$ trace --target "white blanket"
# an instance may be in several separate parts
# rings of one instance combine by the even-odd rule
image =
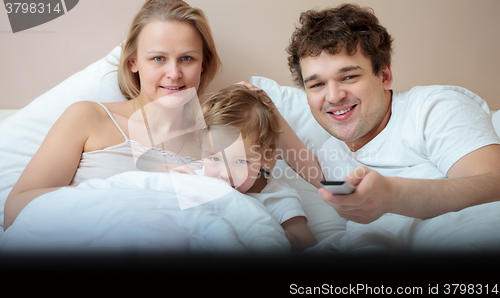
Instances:
[[[65,187],[37,198],[24,208],[13,224],[0,239],[0,252],[55,253],[120,252],[139,251],[143,252],[208,253],[285,252],[290,251],[290,246],[281,227],[258,201],[234,190],[222,182],[212,178],[190,175],[140,172],[127,172],[103,180],[93,179],[85,182],[76,187]]]
[[[19,215],[14,223],[0,239],[0,252],[31,253],[127,252],[196,253],[290,253],[290,247],[282,228],[258,201],[234,190],[222,182],[209,177],[189,175],[139,172],[128,172],[111,177],[105,180],[91,179],[75,187],[66,187],[39,197],[29,204]],[[316,233],[319,244],[306,250],[305,254],[337,252],[387,252],[391,253],[450,252],[500,252],[500,201],[467,208],[461,211],[448,213],[431,219],[421,220],[388,213],[376,221],[365,225],[343,220],[330,214],[320,220],[344,222],[345,228],[332,230],[326,237],[320,238],[313,224],[311,230]],[[323,215],[306,204],[304,209],[310,220],[310,224]],[[325,204],[315,204],[320,209],[331,208]],[[306,199],[307,193],[301,193]]]
[[[310,253],[321,253],[338,251],[360,253],[394,253],[419,254],[423,253],[470,254],[493,253],[497,254],[500,250],[500,233],[497,229],[500,225],[500,202],[494,202],[470,207],[457,212],[451,212],[430,219],[422,220],[394,214],[386,214],[377,220],[369,224],[359,224],[348,220],[345,230],[333,234],[319,242],[316,246],[306,251]]]

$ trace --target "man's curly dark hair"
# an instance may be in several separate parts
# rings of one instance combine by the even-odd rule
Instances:
[[[372,61],[373,73],[378,76],[383,68],[391,63],[392,45],[392,38],[385,28],[381,26],[378,19],[371,8],[363,8],[354,4],[344,4],[334,8],[325,9],[320,11],[311,10],[301,13],[299,20],[300,24],[296,28],[291,38],[290,44],[286,50],[289,55],[288,64],[295,83],[300,87],[305,87],[301,71],[300,59],[309,56],[318,56],[323,50],[331,54],[336,54],[344,50],[350,55],[355,55],[359,44],[363,54]]]

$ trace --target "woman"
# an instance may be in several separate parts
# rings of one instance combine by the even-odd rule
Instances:
[[[40,148],[26,167],[7,199],[5,207],[4,230],[9,227],[23,208],[38,196],[92,178],[105,178],[123,172],[138,169],[133,158],[137,152],[143,152],[157,144],[152,137],[160,130],[165,139],[172,139],[186,131],[183,119],[179,119],[179,114],[165,108],[166,113],[156,112],[153,116],[135,111],[145,111],[147,106],[157,100],[174,93],[188,92],[193,87],[200,96],[219,70],[221,65],[207,21],[202,11],[191,7],[183,1],[149,0],[143,6],[133,21],[126,41],[123,45],[118,72],[118,81],[121,92],[129,101],[101,104],[93,102],[79,102],[72,105],[67,109],[50,130]],[[144,120],[137,123],[154,122],[154,127],[146,126],[150,140],[138,142],[130,139],[129,128],[135,128],[132,115]],[[189,148],[180,137],[178,142],[170,142],[158,149],[172,157],[189,155],[182,148]]]

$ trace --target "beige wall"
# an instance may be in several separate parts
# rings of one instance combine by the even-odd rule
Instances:
[[[404,91],[416,85],[443,84],[458,85],[468,88],[486,100],[492,110],[500,109],[500,92],[496,85],[500,80],[500,40],[497,35],[500,30],[500,0],[358,0],[352,2],[372,7],[382,24],[386,26],[395,39],[395,53],[393,59],[394,89]],[[142,4],[144,0],[80,0],[79,4],[65,15],[43,25],[15,34],[11,33],[6,13],[0,13],[0,63],[2,70],[0,85],[0,108],[20,108],[59,83],[69,76],[104,56],[124,39],[131,19]],[[315,7],[336,6],[344,1],[322,0],[186,0],[193,6],[202,8],[209,19],[224,66],[223,70],[210,87],[210,92],[240,80],[248,80],[251,75],[267,76],[284,85],[292,85],[286,62],[285,48],[301,11]]]

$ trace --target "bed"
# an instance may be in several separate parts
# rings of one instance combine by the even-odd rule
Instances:
[[[92,179],[74,188],[64,188],[37,198],[25,208],[7,231],[0,230],[0,254],[14,254],[48,252],[52,253],[135,252],[165,252],[194,254],[198,253],[221,254],[290,253],[290,247],[282,229],[265,208],[254,200],[206,177],[159,173],[127,172],[104,180]],[[296,189],[302,197],[304,210],[309,219],[308,225],[318,241],[317,245],[304,251],[304,255],[351,252],[418,254],[428,252],[453,252],[480,253],[497,252],[500,248],[500,202],[479,205],[425,220],[415,219],[393,214],[386,214],[373,223],[362,225],[341,218],[334,209],[322,201],[315,188],[297,175],[283,162],[279,161],[274,171],[276,179],[283,180]],[[8,194],[52,125],[70,104],[83,100],[110,102],[125,100],[118,90],[114,63],[118,61],[121,46],[117,46],[108,55],[67,79],[20,110],[3,110],[0,114],[0,221],[3,225],[3,206]],[[266,91],[303,142],[311,148],[318,148],[330,136],[314,120],[307,105],[304,91],[295,88],[279,85],[271,79],[260,77],[251,77],[250,82]],[[496,130],[500,135],[500,114],[496,112],[492,117]],[[197,185],[197,187],[177,187],[180,185]]]

